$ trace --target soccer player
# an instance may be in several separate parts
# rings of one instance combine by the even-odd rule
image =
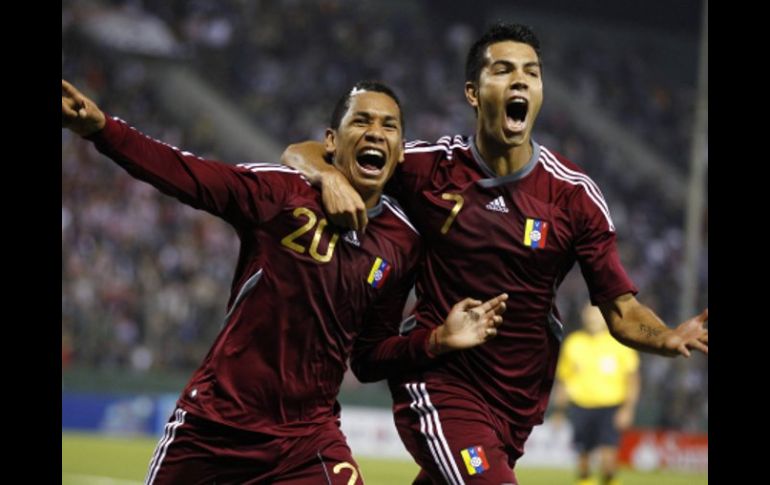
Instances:
[[[590,476],[590,456],[594,450],[598,451],[601,471],[601,485],[621,485],[617,476],[617,450],[621,432],[632,424],[640,391],[639,358],[634,350],[620,344],[610,335],[600,311],[588,303],[581,312],[582,329],[569,334],[562,345],[556,373],[557,382],[554,391],[554,404],[557,411],[551,416],[558,422],[562,421],[564,410],[570,405],[567,412],[573,428],[573,441],[578,454],[578,480],[575,485],[598,485]]]
[[[593,304],[598,305],[614,337],[630,347],[667,356],[689,355],[692,348],[707,353],[707,310],[672,329],[635,298],[637,290],[620,263],[616,247],[615,228],[606,203],[597,185],[575,164],[532,139],[532,130],[543,100],[543,81],[538,38],[527,26],[501,23],[489,29],[473,44],[467,56],[465,94],[477,117],[474,136],[443,136],[434,144],[421,141],[406,143],[405,158],[386,189],[398,199],[423,236],[427,258],[415,282],[418,301],[412,319],[402,326],[403,340],[434,340],[435,328],[459,295],[491,296],[501,289],[510,296],[498,337],[478,347],[438,357],[432,362],[409,373],[390,352],[389,337],[398,329],[369,329],[354,350],[353,369],[362,381],[388,378],[394,402],[393,410],[400,437],[422,470],[414,483],[483,484],[517,483],[513,468],[534,425],[542,423],[554,377],[563,329],[555,303],[556,290],[576,261],[580,266]],[[334,220],[360,230],[367,223],[366,213],[347,183],[325,160],[317,144],[309,142],[290,146],[281,159],[301,171],[324,191],[327,213]]]
[[[391,89],[377,82],[360,82],[338,101],[324,143],[338,170],[345,175],[364,201],[370,222],[367,234],[338,233],[323,216],[320,194],[296,171],[279,164],[251,163],[233,166],[201,158],[145,136],[117,118],[109,118],[90,100],[63,79],[62,84],[62,124],[90,140],[102,152],[135,177],[192,206],[222,218],[235,228],[241,244],[223,329],[184,390],[152,458],[146,481],[150,484],[236,483],[241,484],[363,484],[363,479],[339,426],[339,406],[336,399],[354,340],[363,326],[387,319],[398,322],[420,253],[418,234],[393,200],[380,192],[402,157],[402,118],[399,101]],[[506,298],[504,294],[483,303],[468,298],[455,306],[444,328],[444,340],[426,342],[422,349],[401,346],[405,361],[480,343],[494,336]]]

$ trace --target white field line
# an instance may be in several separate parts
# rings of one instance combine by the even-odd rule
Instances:
[[[62,473],[63,483],[76,483],[82,485],[142,485],[143,482],[134,480],[118,479],[109,477],[93,475]]]

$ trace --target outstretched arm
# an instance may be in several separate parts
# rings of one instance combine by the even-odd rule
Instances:
[[[205,210],[226,220],[235,225],[259,223],[270,218],[282,208],[286,192],[292,184],[304,185],[296,175],[288,176],[285,168],[276,164],[272,168],[260,163],[254,171],[247,166],[237,167],[212,160],[204,160],[195,155],[146,136],[122,121],[105,115],[96,104],[67,81],[62,80],[62,126],[90,140],[100,152],[113,160],[134,177],[152,185],[164,193],[196,208]]]
[[[701,314],[687,320],[673,329],[667,327],[651,309],[637,301],[635,297],[630,294],[624,294],[609,302],[599,305],[601,311],[612,335],[623,344],[641,351],[672,357],[681,354],[689,358],[692,348],[708,355],[708,331],[705,326],[708,319],[708,309],[704,310]]]
[[[367,214],[365,205],[361,197],[343,174],[327,161],[327,153],[322,143],[313,141],[308,141],[289,145],[281,157],[281,162],[301,172],[315,186],[321,188],[323,205],[329,219],[336,225],[358,231],[364,231],[367,221]]]

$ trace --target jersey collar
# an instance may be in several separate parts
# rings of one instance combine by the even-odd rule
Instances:
[[[376,205],[368,209],[367,210],[367,217],[371,219],[377,216],[382,213],[384,205],[384,199],[385,197],[383,193],[380,197]]]
[[[475,137],[471,136],[469,141],[473,158],[483,173],[489,177],[481,179],[477,182],[484,187],[492,187],[501,185],[521,179],[528,175],[535,167],[540,155],[540,145],[531,138],[532,152],[532,156],[525,166],[514,172],[503,176],[499,176],[493,171],[489,167],[487,163],[478,151],[475,141]]]

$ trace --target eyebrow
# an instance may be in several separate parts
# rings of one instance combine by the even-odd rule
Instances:
[[[369,119],[376,117],[377,115],[367,111],[358,111],[353,113],[353,117],[357,116],[361,116],[366,118]],[[392,120],[398,121],[399,119],[398,117],[391,115],[386,115],[383,117],[384,121],[394,121]]]
[[[490,67],[491,67],[497,64],[501,64],[507,67],[514,67],[516,64],[510,61],[500,59],[502,60],[496,60],[490,63]],[[540,62],[536,61],[531,61],[524,63],[523,68],[528,68],[535,67],[540,68],[541,66]]]

